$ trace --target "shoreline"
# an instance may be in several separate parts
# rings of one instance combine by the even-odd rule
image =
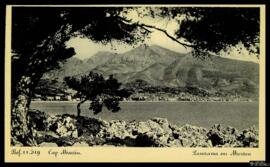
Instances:
[[[38,110],[30,112],[31,123],[35,129],[34,132],[35,140],[40,147],[51,146],[49,147],[70,146],[80,147],[103,146],[130,147],[202,147],[210,148],[217,147],[258,147],[259,140],[258,135],[258,130],[256,126],[246,127],[243,131],[231,126],[219,124],[214,124],[209,128],[188,124],[180,126],[173,124],[165,118],[155,117],[142,121],[134,121],[128,122],[120,119],[108,121],[100,119],[82,116],[83,117],[78,118],[74,115],[67,114],[57,115],[53,115],[47,114]],[[19,145],[22,143],[17,143],[15,138],[13,141],[13,145]]]
[[[215,103],[189,102],[191,103],[181,102],[149,102],[141,101],[137,103],[135,102],[120,102],[121,111],[114,113],[110,112],[106,107],[103,108],[103,112],[98,115],[94,115],[92,110],[88,109],[91,102],[89,101],[82,104],[82,115],[84,116],[99,117],[109,121],[113,119],[134,120],[143,121],[150,118],[155,117],[162,117],[166,118],[171,122],[175,124],[180,125],[187,123],[207,127],[209,127],[216,123],[219,123],[233,126],[239,129],[242,129],[248,126],[254,125],[258,125],[258,102],[237,102],[239,103],[232,102],[228,103],[224,102]],[[59,102],[55,101],[53,102],[48,101],[44,102],[37,102],[31,103],[30,108],[40,110],[45,112],[49,114],[61,114],[65,113],[70,114],[76,114],[76,107],[79,102]],[[209,118],[209,121],[204,120]],[[201,119],[205,117],[208,118]],[[250,116],[251,118],[246,117]]]

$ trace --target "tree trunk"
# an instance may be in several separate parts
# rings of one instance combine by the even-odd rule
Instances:
[[[29,108],[31,100],[31,81],[30,77],[22,77],[22,78],[15,88],[14,87],[13,91],[17,91],[13,94],[12,100],[11,117],[11,145],[22,144],[25,146],[34,145],[36,145],[35,141],[33,140],[33,136],[31,135],[32,131],[31,132],[32,129],[28,127],[28,122],[27,115]]]
[[[87,102],[87,99],[83,99],[85,100],[79,102],[77,106],[77,117],[79,118],[81,115],[81,107],[80,109],[81,104],[83,104],[86,100]]]
[[[26,51],[21,54],[19,59],[12,60],[12,87],[11,130],[12,144],[20,142],[18,143],[25,145],[36,145],[34,138],[33,128],[32,125],[28,125],[28,119],[27,117],[29,108],[31,101],[32,94],[40,79],[44,73],[53,69],[58,66],[58,62],[67,59],[75,54],[74,50],[70,48],[66,48],[65,43],[70,37],[71,30],[70,25],[63,25],[60,29],[56,31],[53,37],[49,36],[35,46],[32,47],[36,47],[33,52],[34,53]]]
[[[19,95],[14,101],[13,106],[12,104],[11,123],[11,131],[12,141],[14,145],[17,142],[19,142],[23,144],[23,145],[27,145],[27,138],[29,131],[27,123],[27,116],[28,108],[27,106],[29,97],[26,97],[28,96],[21,94],[23,95]]]

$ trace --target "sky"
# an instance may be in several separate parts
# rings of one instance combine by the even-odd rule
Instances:
[[[75,57],[81,59],[87,59],[95,54],[100,51],[108,51],[116,53],[123,53],[128,51],[138,46],[132,46],[121,44],[115,43],[104,45],[95,43],[90,40],[86,38],[74,37],[66,43],[67,47],[71,47],[75,48],[76,53]],[[157,30],[148,29],[152,31],[148,39],[145,40],[145,44],[152,45],[158,45],[165,48],[181,53],[187,53],[191,51],[188,47],[187,49],[181,45],[174,41],[170,39],[163,33]],[[157,18],[153,19],[149,17],[143,17],[143,20],[138,16],[136,12],[130,12],[127,17],[133,21],[155,26],[164,29],[172,36],[179,25],[176,21],[170,21],[161,18]],[[237,51],[237,48],[233,48],[228,56],[228,54],[221,51],[221,56],[227,58],[241,60],[246,61],[250,61],[258,63],[259,61],[256,56],[249,55],[247,50],[243,49],[240,55]],[[241,47],[241,43],[239,46]],[[182,18],[177,18],[180,19]]]
[[[70,47],[74,47],[76,52],[76,57],[82,59],[88,58],[93,55],[99,51],[110,51],[118,53],[122,53],[128,51],[132,49],[137,46],[132,46],[122,44],[112,43],[115,50],[112,49],[111,44],[105,45],[95,43],[90,40],[86,38],[82,38],[76,37],[67,42],[67,46]],[[148,30],[154,31],[150,34],[149,39],[145,39],[145,44],[152,45],[158,45],[163,47],[169,49],[173,50],[177,52],[184,53],[190,52],[190,49],[186,49],[182,46],[168,38],[165,34],[159,31],[151,29]],[[162,28],[166,29],[167,32],[171,35],[173,35],[174,31],[177,29],[178,25],[177,23],[172,21],[168,22],[167,20],[161,19],[155,19],[155,20],[145,17],[144,16],[143,22],[140,18],[140,22]],[[138,19],[139,17],[135,15],[137,14],[135,13],[131,13],[128,18],[132,18],[132,21],[139,21]]]

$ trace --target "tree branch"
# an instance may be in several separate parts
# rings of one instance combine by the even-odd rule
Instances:
[[[144,24],[142,23],[138,23],[137,25],[141,27],[145,27],[154,29],[164,33],[167,37],[181,45],[185,47],[185,48],[189,47],[193,47],[193,45],[188,44],[181,42],[174,37],[169,34],[166,30],[153,26]]]
[[[126,24],[133,25],[140,27],[148,31],[150,31],[146,28],[149,28],[157,30],[165,34],[167,37],[181,45],[185,47],[185,48],[190,47],[194,47],[197,45],[195,45],[184,43],[178,40],[174,37],[169,34],[166,30],[150,25],[144,24],[145,23],[140,23],[138,22],[134,23],[130,22],[133,20],[124,19],[126,18],[120,17],[118,16],[117,18],[121,21]]]

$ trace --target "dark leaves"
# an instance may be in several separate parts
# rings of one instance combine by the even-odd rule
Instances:
[[[78,95],[86,97],[87,99],[91,101],[89,109],[94,111],[94,114],[97,114],[102,111],[103,104],[109,110],[113,112],[116,112],[120,110],[119,103],[119,101],[123,100],[123,99],[128,97],[132,94],[125,89],[120,88],[121,84],[111,75],[106,79],[100,74],[92,72],[91,72],[87,75],[85,75],[78,79],[74,77],[65,77],[64,79],[67,85],[71,88],[77,91],[78,91]]]
[[[259,49],[257,46],[259,43],[260,15],[259,8],[253,7],[254,8],[234,7],[156,7],[154,8],[148,8],[148,16],[152,16],[153,19],[156,18],[152,15],[154,11],[156,16],[170,20],[173,19],[179,23],[179,27],[175,34],[177,40],[184,40],[191,45],[197,54],[196,57],[202,57],[208,54],[204,53],[211,52],[217,54],[221,51],[226,51],[230,48],[242,43],[251,54],[259,55]]]
[[[237,45],[241,41],[247,49],[251,50],[251,47],[258,43],[259,31],[259,8],[189,8],[184,11],[189,17],[182,21],[180,29],[176,32],[177,38],[185,38],[191,43],[195,45],[194,49],[201,51],[206,50],[212,52],[217,53],[222,50],[226,51],[228,47]],[[175,9],[174,12],[178,12]],[[257,49],[257,55],[259,52]]]
[[[114,40],[120,43],[124,43],[133,44],[143,40],[147,33],[143,32],[140,34],[141,29],[133,25],[127,24],[119,20],[118,17],[123,8],[113,7],[100,7],[84,8],[76,7],[72,8],[68,7],[15,7],[12,11],[12,51],[17,55],[12,57],[12,81],[13,85],[12,88],[16,87],[22,76],[31,76],[33,81],[39,81],[43,74],[53,69],[59,68],[59,64],[74,55],[76,54],[73,48],[67,48],[65,44],[71,37],[78,36],[83,36],[88,38],[95,42],[106,44]],[[97,89],[97,92],[92,91],[94,95],[99,93]],[[13,91],[16,97],[16,88]],[[33,86],[37,84],[34,82]]]

